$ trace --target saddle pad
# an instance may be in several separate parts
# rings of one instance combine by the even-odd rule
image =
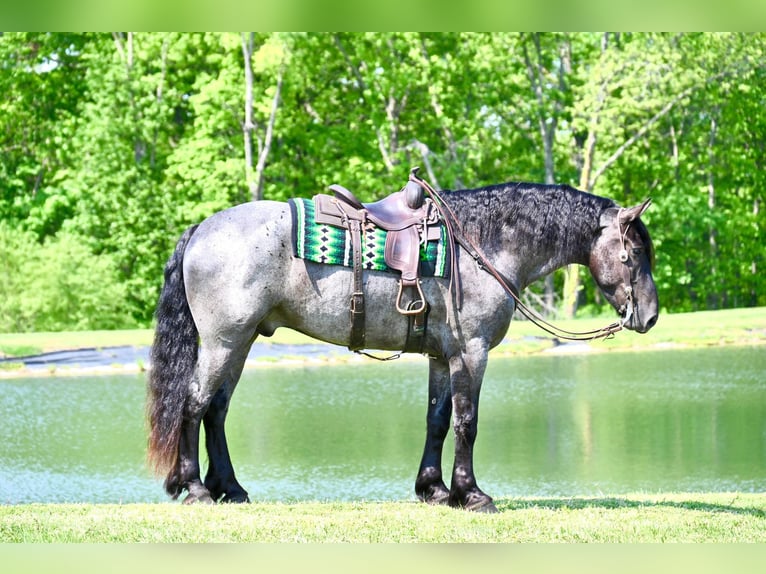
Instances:
[[[345,228],[315,223],[315,208],[313,200],[302,198],[288,199],[292,216],[292,242],[293,256],[319,263],[353,267],[353,250],[350,233]],[[449,249],[444,226],[440,225],[440,239],[426,242],[420,246],[420,276],[448,277],[449,272]],[[365,270],[387,271],[395,272],[384,263],[384,251],[387,232],[368,222],[362,240],[362,263]]]

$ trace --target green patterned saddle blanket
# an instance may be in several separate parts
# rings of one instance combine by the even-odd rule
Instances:
[[[315,205],[313,199],[295,198],[288,201],[291,210],[293,229],[292,236],[293,256],[318,263],[353,267],[353,249],[350,233],[346,229],[327,224],[315,223]],[[439,239],[420,243],[420,276],[448,277],[449,272],[449,244],[444,226],[440,225]],[[395,272],[385,264],[384,254],[387,232],[368,222],[363,234],[362,245],[362,266],[366,270]]]

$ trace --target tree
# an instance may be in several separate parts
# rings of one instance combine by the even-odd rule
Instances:
[[[58,230],[65,219],[71,215],[71,204],[61,198],[56,189],[63,179],[59,173],[65,165],[65,146],[70,139],[78,107],[83,94],[85,72],[78,59],[86,41],[80,34],[5,33],[0,36],[0,90],[3,94],[0,114],[0,218],[33,230],[41,238]]]
[[[401,187],[411,166],[419,165],[438,188],[471,187],[511,180],[568,183],[630,205],[652,195],[655,205],[646,215],[658,252],[655,276],[664,306],[671,311],[766,304],[763,273],[764,105],[766,94],[765,34],[549,33],[267,33],[69,33],[5,33],[0,42],[0,202],[4,247],[7,293],[32,283],[28,267],[41,256],[76,258],[103,284],[97,289],[126,303],[98,311],[75,266],[56,268],[49,274],[72,273],[69,293],[83,293],[81,305],[56,306],[57,289],[34,280],[35,290],[1,308],[2,321],[23,329],[48,324],[84,326],[78,308],[113,317],[122,312],[125,325],[150,324],[164,264],[181,230],[221,209],[258,197],[277,200],[316,194],[337,181],[367,200],[374,200]],[[573,270],[549,278],[547,296],[563,291],[567,313],[583,305],[598,314],[604,305],[595,286]],[[537,297],[543,287],[534,285],[529,297]]]
[[[276,74],[276,82],[266,122],[257,140],[258,146],[257,163],[253,167],[253,147],[252,142],[253,134],[257,127],[253,119],[254,105],[254,67],[255,33],[242,34],[242,46],[245,75],[245,98],[243,130],[244,134],[244,149],[246,181],[253,201],[263,199],[264,175],[267,160],[271,150],[277,113],[280,103],[284,72],[284,48],[276,35],[270,37],[259,48],[255,65],[256,69],[263,70],[276,66],[278,70]]]

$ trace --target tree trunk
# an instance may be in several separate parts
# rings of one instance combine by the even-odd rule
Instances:
[[[750,269],[753,279],[751,283],[752,286],[750,292],[750,306],[757,306],[758,294],[756,287],[755,288],[756,283],[755,279],[757,275],[758,271],[757,263],[754,257],[751,262]],[[760,210],[760,200],[757,196],[753,201],[753,206],[752,213],[755,219],[757,220]]]
[[[715,210],[716,205],[715,182],[714,174],[715,156],[714,150],[717,131],[717,125],[715,111],[710,123],[710,129],[708,145],[708,180],[707,184],[708,198],[708,208],[712,215]],[[714,282],[717,274],[717,268],[715,264],[718,255],[717,236],[717,231],[714,223],[711,223],[708,229],[708,238],[710,250],[710,262],[711,260],[710,274]],[[715,309],[720,308],[721,298],[722,293],[717,293],[711,289],[708,296],[707,307]]]
[[[273,133],[277,111],[279,107],[282,86],[283,82],[284,68],[281,67],[278,73],[277,83],[274,97],[273,98],[269,119],[267,124],[262,147],[255,170],[255,190],[252,195],[253,202],[254,201],[263,199],[264,175],[267,160],[271,147],[273,139]]]
[[[376,104],[368,99],[365,95],[368,92],[367,85],[358,66],[354,63],[343,45],[338,34],[333,34],[333,40],[335,45],[344,59],[349,70],[355,78],[360,97],[370,109]],[[396,168],[396,161],[394,155],[397,150],[392,147],[392,141],[390,137],[387,142],[385,134],[379,125],[376,124],[373,126],[382,160],[387,172],[393,173]],[[398,117],[398,113],[395,98],[392,100],[393,96],[389,93],[389,98],[385,108],[389,121]],[[391,134],[396,136],[396,126],[392,124]]]
[[[565,270],[565,276],[563,293],[562,312],[565,318],[574,318],[577,310],[577,301],[581,287],[580,282],[580,271],[578,265],[568,265]],[[590,192],[593,184],[590,180],[595,149],[597,139],[596,132],[596,126],[598,122],[597,117],[592,123],[588,133],[584,149],[583,160],[579,184],[579,189]]]
[[[255,126],[253,120],[253,83],[252,56],[254,48],[254,32],[250,32],[248,37],[246,33],[241,33],[243,55],[244,59],[245,77],[245,117],[243,125],[244,150],[245,164],[245,181],[251,197],[253,200],[257,199],[258,192],[253,163],[253,150],[252,137]]]

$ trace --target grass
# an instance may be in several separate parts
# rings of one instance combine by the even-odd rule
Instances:
[[[646,334],[638,334],[627,331],[617,333],[612,339],[587,343],[587,349],[594,351],[611,351],[695,347],[729,345],[766,344],[766,307],[674,314],[662,314],[656,326]],[[493,352],[504,354],[527,354],[539,352],[557,347],[558,343],[527,321],[514,321],[504,341]],[[611,318],[582,319],[553,321],[556,325],[571,331],[584,331],[601,327],[611,322]]]
[[[496,499],[500,514],[484,515],[408,502],[259,503],[244,505],[188,506],[173,504],[94,505],[90,504],[41,504],[0,506],[0,539],[9,542],[401,542],[766,542],[766,494],[687,494],[635,495],[595,498]]]

